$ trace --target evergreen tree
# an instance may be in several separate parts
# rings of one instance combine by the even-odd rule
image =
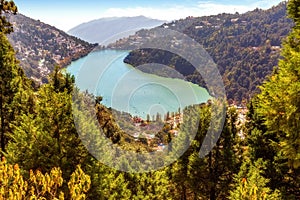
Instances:
[[[68,183],[68,190],[64,191],[62,190],[62,186],[64,181],[62,177],[62,171],[58,168],[52,168],[50,172],[43,174],[39,170],[35,171],[31,170],[30,169],[29,178],[24,177],[21,172],[21,170],[17,164],[13,165],[9,165],[4,158],[0,162],[0,199],[16,200],[31,199],[58,199],[62,200],[66,197],[68,199],[77,200],[81,200],[86,199],[86,194],[90,187],[90,177],[83,172],[79,165],[76,169],[72,174]]]
[[[202,158],[199,157],[199,153],[201,141],[203,141],[203,138],[198,138],[194,143],[194,152],[189,157],[188,171],[189,179],[189,188],[191,188],[193,192],[194,197],[201,197],[207,199],[223,199],[228,196],[229,188],[229,184],[231,183],[233,174],[238,172],[239,164],[238,158],[239,154],[239,146],[236,126],[237,114],[235,108],[231,108],[227,111],[225,124],[222,132],[218,140],[216,145],[209,153],[206,157]],[[206,133],[208,125],[209,125],[209,117],[205,117],[203,116],[205,120],[201,121],[199,131],[201,131],[202,135]],[[201,113],[208,113],[204,108]]]
[[[300,137],[299,133],[300,127],[300,101],[299,97],[300,91],[300,28],[299,8],[300,6],[300,0],[293,0],[288,3],[289,16],[294,19],[295,26],[285,42],[282,52],[283,59],[279,63],[278,68],[270,78],[261,88],[262,92],[258,95],[259,103],[258,111],[264,119],[269,132],[272,132],[276,134],[278,141],[277,143],[281,153],[287,158],[288,158],[289,166],[293,168],[300,168]]]
[[[26,78],[21,68],[19,67],[18,62],[15,57],[14,51],[12,47],[9,43],[6,37],[3,33],[0,33],[0,135],[1,151],[4,152],[8,139],[7,134],[11,133],[11,129],[10,125],[17,117],[19,115],[30,110],[29,108],[25,108],[31,99],[29,82]]]
[[[17,12],[17,8],[13,1],[1,0],[0,3],[0,32],[6,34],[12,32],[13,30],[12,24],[9,22],[3,14],[5,13],[12,14],[16,14]]]
[[[43,172],[48,172],[54,167],[60,167],[64,173],[63,178],[69,177],[77,165],[83,163],[87,159],[89,155],[77,134],[72,113],[72,95],[70,91],[73,86],[72,80],[67,80],[70,78],[59,73],[53,76],[53,80],[48,84],[43,85],[36,93],[36,98],[34,108],[34,113],[29,113],[18,116],[18,123],[14,123],[12,127],[12,131],[9,135],[12,140],[8,143],[6,157],[10,163],[18,163],[21,167],[27,171],[31,169],[35,170],[39,169]]]
[[[229,109],[226,118],[225,126],[219,139],[215,147],[210,152],[208,155],[202,158],[199,157],[199,152],[202,147],[204,138],[206,137],[207,131],[210,125],[211,117],[211,106],[205,105],[200,107],[192,109],[189,109],[189,113],[195,112],[195,114],[200,114],[199,127],[196,137],[193,139],[190,147],[175,163],[171,165],[170,173],[171,179],[176,187],[174,194],[175,194],[175,199],[212,199],[223,199],[227,197],[229,193],[229,184],[231,183],[233,174],[237,172],[239,167],[238,154],[238,144],[236,124],[237,115],[235,109]],[[183,131],[193,130],[192,126],[195,126],[195,115],[188,115],[186,120],[187,124],[183,123],[182,127]],[[180,138],[180,140],[185,140],[183,144],[187,144],[190,138]],[[174,145],[175,152],[179,145]],[[181,134],[184,136],[188,136],[190,134]],[[180,132],[178,137],[182,137]]]
[[[252,102],[250,106],[251,126],[250,124],[251,133],[248,139],[251,159],[255,161],[262,158],[267,166],[263,173],[264,177],[270,180],[267,184],[272,190],[279,189],[285,198],[293,199],[300,197],[299,188],[300,178],[300,137],[299,133],[300,127],[300,98],[299,100],[300,89],[300,20],[299,16],[300,0],[292,0],[288,2],[288,10],[289,16],[294,20],[295,25],[284,43],[282,51],[282,58],[279,62],[278,67],[274,71],[273,75],[265,82],[261,88],[261,93]]]
[[[238,175],[235,176],[233,189],[230,193],[229,199],[236,200],[281,200],[281,196],[279,190],[273,191],[266,186],[269,181],[268,179],[264,178],[263,173],[266,167],[264,162],[260,158],[252,164],[250,160],[246,159],[243,164]]]

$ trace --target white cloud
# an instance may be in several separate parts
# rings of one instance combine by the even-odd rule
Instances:
[[[247,5],[226,5],[218,3],[215,3],[211,1],[202,1],[198,2],[198,4],[193,7],[177,6],[166,8],[137,7],[133,8],[111,8],[102,13],[101,17],[110,17],[114,16],[116,17],[131,16],[135,16],[142,15],[156,19],[168,20],[169,21],[176,19],[185,18],[188,16],[198,16],[213,15],[221,13],[233,13],[237,12],[242,13],[252,10],[258,7],[261,8],[268,8],[281,2],[283,0],[263,0]]]
[[[224,4],[213,2],[215,1],[203,0],[205,1],[200,1],[193,6],[183,6],[175,5],[168,7],[143,7],[121,8],[110,8],[106,10],[99,8],[94,7],[93,9],[71,10],[73,9],[60,11],[58,9],[54,15],[52,10],[43,10],[35,13],[29,12],[22,13],[29,16],[55,26],[61,29],[66,31],[81,23],[100,18],[105,17],[113,17],[136,16],[143,15],[154,19],[158,19],[170,21],[178,19],[185,18],[189,16],[204,16],[213,15],[221,13],[234,13],[236,12],[243,13],[247,11],[253,10],[258,7],[261,8],[268,8],[281,2],[283,0],[263,0],[257,1],[248,5],[222,5]],[[246,4],[245,2],[242,4]]]

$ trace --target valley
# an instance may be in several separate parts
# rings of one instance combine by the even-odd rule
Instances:
[[[260,1],[175,1],[79,1],[44,1],[36,2],[20,0],[12,1],[0,0],[0,199],[18,200],[37,199],[68,199],[72,200],[99,199],[120,200],[124,199],[217,200],[292,200],[300,199],[300,135],[300,74],[300,0],[292,0],[280,2]],[[54,26],[66,28],[77,23],[73,37]],[[146,18],[140,15],[175,19],[168,22]],[[145,21],[164,24],[152,24],[148,30],[140,27]],[[127,29],[136,32],[129,35],[115,33]],[[96,44],[103,36],[107,46]],[[39,17],[48,21],[51,25],[41,22]],[[17,12],[25,12],[35,20]],[[84,19],[99,19],[82,23]],[[138,13],[137,17],[127,17]]]

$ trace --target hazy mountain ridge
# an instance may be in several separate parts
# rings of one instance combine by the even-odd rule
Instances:
[[[287,18],[286,5],[284,2],[267,10],[256,9],[253,11],[242,14],[221,14],[212,16],[196,17],[190,17],[164,24],[158,28],[175,30],[181,32],[194,39],[206,49],[216,63],[223,78],[228,99],[240,102],[247,99],[258,91],[257,88],[273,70],[274,66],[278,65],[278,60],[280,56],[281,43],[293,26],[292,20]],[[176,70],[184,73],[186,79],[205,87],[205,84],[201,76],[197,72],[186,74],[185,72],[190,70],[192,66],[183,59],[175,55],[168,55],[171,53],[148,49],[141,51],[134,51],[124,60],[128,63],[137,66],[147,63],[158,63],[175,67]],[[138,49],[142,44],[154,41],[152,30],[141,30],[134,35],[110,45],[107,47],[115,49]],[[175,38],[173,44],[185,49],[190,48]],[[151,73],[151,69],[147,71]]]
[[[91,43],[98,43],[101,45],[106,45],[113,42],[117,41],[117,40],[128,36],[143,28],[152,28],[160,25],[166,22],[160,20],[152,19],[142,16],[135,17],[119,17],[103,18],[84,23],[77,26],[68,31],[68,33]]]
[[[28,77],[39,83],[46,82],[46,78],[53,70],[56,64],[57,65],[65,66],[72,61],[84,56],[88,54],[95,46],[72,36],[70,36],[64,32],[54,27],[41,22],[37,20],[32,19],[21,14],[7,16],[9,20],[14,26],[14,32],[8,35],[9,39],[16,51],[16,57],[20,60],[20,64]]]

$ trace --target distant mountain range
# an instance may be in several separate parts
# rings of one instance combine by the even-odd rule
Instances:
[[[100,45],[107,45],[118,40],[129,36],[133,34],[137,31],[144,28],[152,28],[160,25],[166,22],[160,20],[152,19],[142,16],[135,17],[123,17],[103,18],[85,23],[79,25],[75,27],[68,31],[68,33],[81,39],[91,43],[97,43]]]
[[[20,64],[28,77],[39,83],[47,82],[47,77],[54,69],[55,65],[59,64],[64,67],[72,61],[84,56],[94,49],[95,45],[89,43],[69,35],[62,31],[54,27],[41,22],[37,20],[32,19],[21,14],[13,15],[6,16],[14,26],[14,32],[8,35],[9,40],[12,44],[16,52],[16,57],[20,60]]]

